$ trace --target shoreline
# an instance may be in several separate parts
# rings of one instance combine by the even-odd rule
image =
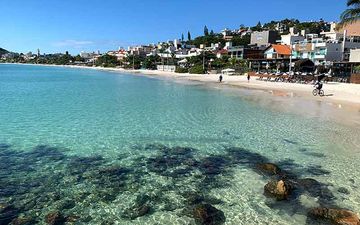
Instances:
[[[196,74],[168,72],[156,70],[146,70],[142,69],[138,70],[129,70],[121,68],[92,67],[69,65],[32,64],[24,64],[16,63],[16,65],[23,65],[46,66],[72,68],[89,69],[114,72],[134,74],[147,75],[152,77],[167,78],[178,80],[196,81],[196,82],[217,84],[224,86],[236,87],[241,88],[260,90],[271,92],[278,92],[274,95],[284,95],[291,92],[296,96],[308,98],[313,100],[344,104],[350,104],[360,108],[360,85],[358,84],[341,83],[331,82],[324,84],[325,97],[321,97],[312,95],[313,86],[308,84],[288,83],[279,82],[259,81],[253,76],[251,77],[250,82],[248,82],[245,75],[233,76],[223,75],[223,81],[221,85],[218,81],[219,74]],[[7,65],[12,63],[3,63]]]
[[[91,69],[95,70],[130,74],[137,75],[143,75],[155,78],[165,79],[177,81],[183,81],[198,82],[207,85],[215,85],[219,88],[236,88],[262,91],[274,96],[289,96],[303,98],[309,100],[323,102],[337,105],[337,107],[342,108],[343,106],[352,108],[360,112],[360,85],[358,84],[339,83],[331,82],[324,84],[325,97],[321,97],[312,95],[313,86],[308,84],[289,83],[262,81],[256,80],[257,77],[252,76],[249,83],[247,80],[245,75],[233,76],[223,75],[223,82],[219,84],[218,79],[219,74],[199,74],[179,73],[154,70],[147,70],[143,69],[137,70],[129,70],[121,68],[92,67],[72,65],[33,64],[13,63],[1,63],[6,64],[41,66],[58,67],[82,69]]]

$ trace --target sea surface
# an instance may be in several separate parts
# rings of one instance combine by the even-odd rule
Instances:
[[[216,212],[212,218],[221,224],[315,224],[306,214],[313,207],[322,206],[348,209],[360,214],[360,126],[343,124],[329,118],[324,111],[328,106],[316,101],[300,105],[296,97],[278,97],[260,94],[256,91],[211,87],[196,83],[183,83],[137,75],[92,70],[55,67],[0,64],[0,220],[5,224],[17,218],[44,225],[52,215],[73,224],[201,224],[194,213],[199,205],[206,205]],[[309,181],[310,185],[299,186],[288,200],[278,201],[264,194],[264,187],[270,180],[278,178],[259,169],[261,163],[272,163],[277,165],[285,176],[298,183]],[[358,112],[353,118],[354,124],[360,123]]]

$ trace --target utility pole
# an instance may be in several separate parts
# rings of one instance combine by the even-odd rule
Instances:
[[[292,43],[290,40],[290,54],[289,69],[289,75],[291,75],[292,67]]]
[[[205,49],[203,52],[203,69],[205,72]]]

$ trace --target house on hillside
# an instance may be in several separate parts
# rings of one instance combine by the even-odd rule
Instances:
[[[291,49],[289,45],[271,44],[269,47],[265,49],[264,56],[267,59],[289,59],[291,54]]]

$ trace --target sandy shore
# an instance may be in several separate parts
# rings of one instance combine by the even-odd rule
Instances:
[[[325,93],[325,97],[313,96],[311,91],[315,88],[311,85],[294,83],[272,82],[260,81],[253,77],[252,76],[250,82],[247,81],[246,76],[231,76],[223,75],[223,83],[218,83],[219,75],[179,74],[181,73],[168,72],[153,70],[127,70],[119,68],[90,67],[78,66],[59,66],[62,67],[78,68],[87,69],[91,69],[133,74],[146,75],[154,77],[190,81],[195,81],[205,83],[210,83],[222,86],[228,86],[262,90],[267,91],[273,95],[283,96],[290,95],[295,95],[301,97],[310,98],[317,101],[322,101],[350,105],[359,109],[360,111],[360,85],[358,84],[338,83],[332,82],[325,84],[323,88]],[[60,67],[57,65],[43,65],[46,66],[55,66]]]

